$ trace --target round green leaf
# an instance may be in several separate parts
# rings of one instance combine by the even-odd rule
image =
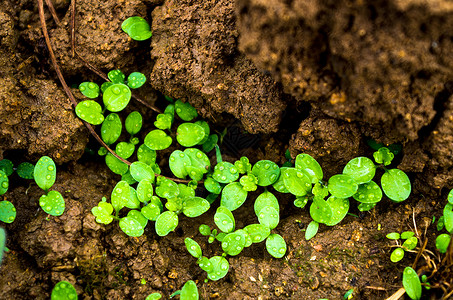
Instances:
[[[363,184],[360,184],[357,191],[353,196],[354,199],[359,202],[364,203],[375,203],[379,202],[382,198],[382,191],[378,185],[373,181],[368,182]]]
[[[276,182],[272,183],[274,184],[272,185],[275,190],[281,193],[289,193],[289,192],[284,183],[284,174],[287,167],[281,167],[280,170],[280,175]]]
[[[116,212],[119,212],[129,201],[130,196],[131,198],[131,193],[129,184],[125,181],[121,181],[116,184],[116,185],[113,190],[111,196],[111,201],[112,205]]]
[[[141,212],[148,220],[155,221],[157,218],[161,213],[163,209],[163,206],[161,201],[158,197],[154,196],[153,196],[149,204],[142,208]]]
[[[389,149],[385,147],[381,147],[377,151],[373,153],[373,156],[376,162],[376,163],[385,165],[386,166],[390,164],[394,157],[394,155]]]
[[[279,203],[277,199],[273,194],[268,191],[265,191],[259,195],[255,201],[254,206],[254,210],[257,217],[259,213],[264,207],[269,206],[273,207],[277,212],[278,213],[280,212],[279,205]]]
[[[447,199],[450,204],[453,204],[453,188],[449,193]]]
[[[34,177],[35,181],[39,187],[45,191],[49,190],[55,182],[56,176],[56,166],[54,162],[51,158],[47,156],[42,156],[38,161],[34,169]],[[3,183],[0,183],[0,184],[3,188]]]
[[[396,202],[400,202],[406,200],[409,196],[411,192],[411,184],[409,179],[407,175],[402,171],[398,169],[391,169],[384,173],[381,179],[381,185],[383,190],[387,197]]]
[[[77,116],[81,119],[93,125],[98,125],[104,122],[104,116],[102,113],[102,109],[100,105],[100,104],[95,101],[91,100],[86,100],[78,103],[75,110]]]
[[[135,135],[136,134],[141,130],[143,121],[142,115],[137,111],[133,111],[126,117],[125,124],[126,131],[131,135]]]
[[[172,141],[172,138],[165,133],[164,131],[157,129],[158,130],[153,130],[149,132],[146,136],[144,140],[144,143],[149,149],[154,150],[162,150],[167,148],[171,145]]]
[[[213,268],[213,267],[210,260],[206,257],[203,256],[197,260],[197,262],[200,268],[208,273],[212,272]]]
[[[422,293],[422,289],[420,280],[415,270],[410,267],[407,267],[404,269],[402,282],[408,296],[412,299],[417,300],[421,298]]]
[[[211,177],[209,175],[204,181],[204,187],[211,193],[216,194],[220,194],[222,190],[222,188],[220,184]]]
[[[295,199],[293,203],[294,205],[295,206],[299,208],[304,208],[307,203],[308,203],[309,197],[307,196],[298,196],[300,197],[296,197],[296,201]]]
[[[204,131],[202,127],[196,124],[192,123],[184,123],[180,125],[179,125],[177,129],[176,140],[177,138],[178,143],[185,147],[191,147],[196,145],[203,139],[205,135]]]
[[[148,22],[144,19],[140,17],[136,16],[127,19],[122,23],[122,27],[123,31],[127,33],[133,40],[142,41],[150,38],[152,35]]]
[[[397,240],[401,238],[399,237],[401,237],[399,233],[395,232],[392,232],[388,234],[387,233],[386,238],[393,240]]]
[[[347,163],[343,170],[343,174],[348,175],[353,178],[356,183],[359,184],[370,182],[373,178],[375,174],[376,168],[372,160],[366,157],[356,157]]]
[[[255,175],[249,173],[248,175],[245,175],[240,178],[240,181],[239,181],[242,186],[244,190],[249,191],[254,191],[258,188],[257,187],[258,180]]]
[[[358,189],[358,185],[351,176],[343,174],[339,174],[332,176],[328,181],[328,189],[330,193],[334,196],[338,198],[346,198],[350,197],[356,193]]]
[[[372,209],[376,206],[377,203],[360,203],[358,206],[359,211],[363,211],[362,212],[371,210]]]
[[[130,74],[127,79],[127,84],[129,87],[134,89],[139,88],[146,82],[146,76],[142,73],[138,72],[134,72]]]
[[[203,142],[202,148],[205,153],[210,152],[213,148],[214,150],[215,145],[217,145],[218,141],[218,135],[216,134],[212,134],[208,136],[208,138],[204,144]]]
[[[122,128],[122,123],[118,114],[114,113],[110,113],[105,119],[101,127],[101,135],[102,139],[107,145],[111,145],[117,141],[121,134]]]
[[[125,79],[125,77],[124,73],[120,70],[110,70],[107,75],[110,80],[113,84],[123,84]]]
[[[7,175],[5,176],[10,176],[14,171],[13,164],[10,160],[6,159],[2,159],[1,161],[0,159],[0,171],[2,171]]]
[[[194,281],[190,280],[184,284],[184,285],[181,291],[180,298],[182,300],[197,300],[199,299],[199,295],[197,287]]]
[[[130,165],[130,172],[132,176],[135,180],[139,182],[144,179],[148,179],[152,182],[154,182],[155,176],[154,172],[151,166],[143,162],[137,161],[139,162],[135,162]]]
[[[52,291],[51,296],[51,300],[77,300],[78,296],[76,291],[72,284],[66,281],[59,281],[55,286]]]
[[[446,253],[449,245],[451,241],[451,236],[448,234],[442,234],[437,237],[435,242],[436,246],[440,253]]]
[[[146,227],[148,220],[145,216],[142,215],[142,213],[136,210],[131,210],[126,217],[120,219],[119,224],[121,230],[129,236],[136,237],[143,235],[144,231],[145,226]]]
[[[0,221],[7,223],[11,223],[15,220],[16,216],[16,209],[12,203],[10,201],[4,200],[5,201],[0,201]]]
[[[228,272],[229,268],[229,264],[227,260],[223,257],[219,256],[214,256],[209,259],[210,265],[211,263],[212,268],[210,272],[208,272],[207,277],[211,280],[216,281],[224,277]]]
[[[235,220],[233,215],[229,209],[223,206],[219,206],[216,211],[215,215],[214,216],[214,221],[218,228],[222,231],[226,233],[229,233],[235,230]]]
[[[315,236],[317,234],[319,226],[319,223],[315,221],[311,221],[308,225],[306,230],[305,233],[305,240],[309,240]]]
[[[169,199],[174,198],[178,196],[180,192],[178,185],[170,179],[159,177],[158,184],[156,188],[156,194],[160,197],[167,199]]]
[[[190,254],[194,257],[196,258],[200,258],[202,256],[202,252],[201,248],[197,242],[192,239],[187,237],[184,241],[187,249]]]
[[[110,224],[113,220],[112,211],[113,213],[113,207],[111,204],[104,201],[98,202],[98,206],[92,208],[91,210],[92,214],[96,217],[96,223],[107,224],[105,225]]]
[[[154,165],[156,160],[156,155],[157,157],[156,151],[149,148],[144,144],[143,144],[138,148],[137,152],[137,156],[138,160],[145,163],[149,165]]]
[[[190,159],[190,166],[198,170],[204,174],[207,173],[210,167],[210,161],[207,155],[200,150],[195,148],[188,148],[184,150],[184,152]],[[189,171],[189,176],[191,175]]]
[[[47,193],[47,195],[42,195],[39,200],[39,203],[42,209],[47,213],[54,216],[58,216],[62,215],[65,209],[65,202],[61,194],[57,191],[52,190]]]
[[[123,175],[127,173],[129,169],[129,167],[128,165],[117,158],[110,153],[108,153],[105,157],[105,162],[106,164],[112,172],[116,174]]]
[[[199,227],[199,231],[203,236],[207,236],[211,235],[211,230],[209,226],[205,224],[201,224]]]
[[[403,259],[405,251],[401,248],[397,248],[393,250],[390,257],[390,260],[395,263]]]
[[[153,293],[149,295],[144,299],[147,300],[158,300],[162,298],[162,295],[159,293]]]
[[[443,210],[444,222],[445,227],[448,232],[453,233],[453,204],[447,203]]]
[[[150,202],[153,196],[153,189],[152,182],[150,179],[146,178],[144,179],[143,179],[138,183],[136,191],[137,191],[137,196],[140,202]]]
[[[160,236],[165,236],[167,235],[177,227],[178,223],[178,217],[176,213],[171,211],[165,211],[156,219],[155,226],[156,233]]]
[[[416,234],[412,231],[404,231],[406,232],[402,232],[401,235],[401,239],[408,239],[414,236]]]
[[[188,217],[197,217],[209,210],[210,206],[209,202],[207,200],[200,197],[190,197],[192,198],[187,198],[183,203],[183,208],[182,210],[184,214]]]
[[[125,159],[127,159],[130,157],[131,157],[135,150],[135,145],[131,143],[125,142],[121,142],[116,145],[115,152],[121,157]]]
[[[158,114],[154,123],[154,125],[158,128],[162,130],[170,129],[172,124],[173,119],[171,115],[166,113],[162,113],[164,114]]]
[[[87,97],[93,99],[97,98],[99,95],[99,85],[93,82],[83,82],[79,85],[79,89],[82,94]]]
[[[276,258],[281,258],[285,255],[287,250],[287,246],[285,241],[281,235],[277,234],[270,234],[266,240],[266,248],[269,254]]]
[[[187,122],[192,120],[198,116],[198,114],[195,108],[189,103],[184,103],[180,100],[176,100],[175,105],[175,110],[178,116],[183,120]]]
[[[409,238],[402,244],[402,248],[403,247],[409,250],[412,250],[416,248],[418,241],[417,237],[414,236]]]
[[[128,86],[122,83],[117,83],[108,87],[103,94],[103,102],[106,109],[112,112],[118,112],[123,110],[128,104],[131,98],[131,92]]]
[[[6,193],[9,187],[9,179],[3,170],[0,170],[0,195],[2,195]],[[52,181],[52,184],[50,186],[54,183]]]
[[[260,160],[253,166],[252,171],[253,175],[254,175],[258,178],[258,182],[257,185],[262,186],[267,186],[272,184],[277,181],[277,180],[280,175],[280,169],[277,164],[271,161],[267,160]]]
[[[226,207],[227,208],[231,211],[233,211],[241,206],[245,201],[247,197],[248,192],[243,189],[241,184],[237,182],[232,182],[234,183],[230,183],[223,188],[221,196],[221,205]]]
[[[349,210],[349,199],[347,199],[337,198],[332,196],[328,198],[327,202],[329,205],[331,209],[332,213],[332,215],[329,221],[325,223],[325,224],[329,226],[333,226],[339,223],[345,217]]]
[[[214,171],[212,175],[212,178],[217,181],[221,183],[230,183],[237,180],[238,179],[240,174],[239,173],[237,168],[232,164],[228,162],[220,162],[214,167]]]
[[[263,241],[269,236],[270,232],[270,230],[268,226],[261,224],[253,224],[246,226],[244,229],[250,237],[253,243],[259,243]]]
[[[179,150],[175,150],[170,156],[169,161],[169,165],[170,169],[175,176],[179,178],[185,178],[187,175],[187,171],[186,166],[190,166],[191,162],[189,157],[183,152]]]
[[[194,123],[202,127],[204,131],[205,135],[203,139],[198,143],[198,145],[202,145],[203,144],[208,140],[210,133],[210,129],[209,125],[206,121],[201,120],[197,121]]]
[[[314,184],[322,180],[323,176],[323,172],[321,167],[317,161],[311,156],[307,154],[300,154],[296,156],[295,163],[295,168],[304,171],[305,174],[307,174],[313,184]]]
[[[113,82],[107,81],[108,82],[104,82],[101,86],[101,92],[104,93],[107,88],[114,84]]]
[[[222,248],[225,253],[231,256],[235,256],[239,254],[243,249],[245,246],[246,242],[245,235],[233,232],[226,235],[223,239],[221,245]]]
[[[28,162],[24,162],[20,164],[19,164],[16,171],[18,175],[19,176],[24,179],[33,179],[34,177],[34,165]]]
[[[299,170],[294,168],[287,168],[284,170],[282,170],[283,181],[286,188],[290,193],[296,196],[303,196],[307,194],[312,188],[311,180],[306,174]]]
[[[332,210],[329,204],[325,200],[318,198],[314,197],[313,202],[310,207],[310,214],[313,220],[314,220],[319,223],[330,223],[332,218]]]
[[[279,213],[274,207],[270,206],[265,206],[265,207],[261,209],[261,211],[257,214],[260,225],[261,224],[268,226],[271,231],[273,229],[278,225],[279,221]]]

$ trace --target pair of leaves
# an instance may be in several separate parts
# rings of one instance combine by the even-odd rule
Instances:
[[[177,129],[176,138],[179,144],[185,147],[191,147],[205,143],[208,139],[210,130],[209,125],[204,121],[198,121],[194,123],[183,123],[179,125]]]
[[[202,179],[204,174],[207,173],[210,167],[210,161],[206,154],[200,150],[193,148],[188,148],[183,151],[177,150],[173,152],[170,156],[169,161],[169,166],[172,172],[176,177],[181,178],[186,178],[188,175],[192,180],[198,181]]]
[[[148,39],[152,36],[152,31],[151,33],[150,27],[147,21],[141,17],[137,16],[132,16],[134,17],[130,17],[123,22],[121,26],[122,30],[128,34],[133,40],[142,41]]]

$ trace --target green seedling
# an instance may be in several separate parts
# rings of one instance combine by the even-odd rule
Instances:
[[[16,216],[16,209],[13,204],[9,201],[5,200],[1,201],[0,202],[0,221],[7,223],[11,223],[15,220]]]
[[[418,238],[414,236],[415,234],[414,232],[410,231],[406,231],[400,234],[396,232],[393,232],[386,235],[387,239],[395,240],[397,248],[392,251],[390,258],[391,261],[395,263],[403,259],[405,252],[405,251],[409,251],[415,249],[417,245],[418,241]],[[399,241],[400,239],[404,240],[404,241],[401,245]]]
[[[415,270],[410,267],[406,267],[404,270],[403,274],[403,278],[402,282],[408,296],[412,299],[417,300],[421,298],[422,290],[420,279]]]
[[[446,253],[449,245],[451,241],[451,236],[448,234],[442,234],[438,236],[437,237],[435,243],[436,247],[440,253]]]
[[[6,234],[5,230],[1,227],[0,228],[0,265],[1,265],[3,258],[4,252],[7,250],[6,245]]]
[[[149,295],[144,299],[147,300],[158,300],[162,298],[162,295],[159,293],[153,293]]]
[[[49,191],[55,182],[56,178],[56,166],[51,157],[43,156],[38,161],[35,166],[34,171],[34,179],[38,186],[45,191],[46,194],[41,196],[39,200],[39,203],[42,209],[47,213],[53,216],[58,216],[62,215],[65,209],[65,202],[62,195],[57,191],[53,190]]]
[[[51,296],[51,300],[77,300],[78,298],[77,292],[72,284],[66,281],[59,281],[55,286],[52,291]]]
[[[135,17],[130,17],[123,22],[121,26],[122,30],[128,34],[131,38],[131,39],[139,41],[143,41],[150,38],[152,35],[152,31],[151,33],[150,27],[147,21],[141,17],[137,16],[133,16]]]

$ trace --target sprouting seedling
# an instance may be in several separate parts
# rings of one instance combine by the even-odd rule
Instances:
[[[175,292],[169,297],[172,298],[177,295],[180,295],[180,300],[198,300],[199,296],[198,289],[194,281],[190,280],[184,284],[184,285],[182,289]]]
[[[59,216],[64,213],[65,207],[65,202],[62,196],[59,192],[54,190],[49,190],[55,182],[56,178],[56,166],[54,162],[51,158],[47,156],[42,156],[38,161],[35,166],[34,171],[34,179],[38,186],[45,191],[46,194],[41,196],[39,200],[39,203],[42,209],[47,213],[54,216]]]
[[[418,240],[418,238],[414,236],[415,234],[414,232],[410,231],[406,231],[400,234],[396,232],[393,232],[386,235],[387,239],[395,240],[397,248],[392,251],[390,258],[391,261],[396,263],[397,262],[403,259],[405,252],[405,251],[409,251],[413,250],[417,246]],[[401,239],[405,241],[400,245],[399,241]]]
[[[55,286],[52,291],[51,296],[51,300],[77,300],[78,298],[77,292],[72,284],[66,281],[59,281]]]
[[[137,16],[132,16],[134,17],[130,17],[123,22],[121,26],[122,30],[128,34],[133,40],[142,41],[148,39],[152,36],[152,31],[151,33],[150,27],[147,21],[141,17]]]
[[[446,253],[449,245],[451,242],[452,238],[451,234],[453,233],[453,188],[449,193],[447,197],[447,202],[445,206],[443,211],[443,215],[439,219],[437,225],[438,232],[444,228],[450,233],[448,234],[440,234],[436,239],[435,243],[437,248],[440,253]]]
[[[153,293],[149,295],[144,299],[147,300],[158,300],[162,298],[162,295],[159,293]]]
[[[412,299],[417,300],[421,298],[422,292],[422,288],[421,284],[420,279],[417,273],[414,269],[410,267],[406,267],[403,272],[403,276],[402,283],[407,295]]]

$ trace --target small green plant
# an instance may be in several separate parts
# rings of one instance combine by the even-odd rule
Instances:
[[[147,300],[158,300],[162,298],[162,295],[159,293],[153,293],[149,295],[144,299]]]
[[[421,298],[422,292],[422,288],[420,279],[416,271],[410,267],[406,267],[404,270],[403,274],[403,278],[402,280],[403,286],[406,291],[406,293],[411,299],[418,300]]]
[[[446,253],[452,238],[451,236],[453,233],[453,188],[449,193],[447,197],[447,202],[443,210],[443,214],[438,220],[437,226],[437,230],[440,231],[445,228],[448,232],[448,234],[444,233],[437,236],[436,241],[436,247],[440,253]]]
[[[175,292],[169,297],[172,298],[177,295],[180,295],[180,300],[198,300],[199,298],[198,289],[194,281],[190,280],[189,279],[184,285],[182,289]]]
[[[63,197],[60,192],[53,190],[49,190],[55,182],[56,178],[56,166],[54,162],[49,156],[44,156],[39,159],[34,168],[34,179],[36,183],[45,193],[45,195],[42,195],[39,200],[39,204],[44,211],[50,215],[54,216],[58,216],[62,215],[65,209],[65,202]]]
[[[147,21],[141,17],[137,16],[132,16],[134,17],[130,17],[123,22],[121,26],[122,30],[128,34],[133,40],[142,41],[151,38],[152,34],[150,27]]]
[[[6,250],[7,250],[6,245],[6,233],[4,229],[5,228],[0,227],[0,266],[1,264],[3,259],[3,255]]]
[[[66,281],[59,281],[55,286],[52,291],[51,296],[51,300],[77,300],[78,298],[77,292],[72,284]]]
[[[386,235],[387,239],[395,240],[397,248],[392,251],[390,258],[391,261],[396,263],[397,262],[403,259],[405,251],[407,251],[415,249],[418,243],[418,238],[414,236],[415,234],[414,232],[410,231],[406,231],[400,234],[396,232],[393,232]],[[399,241],[400,239],[405,241],[401,245]]]

